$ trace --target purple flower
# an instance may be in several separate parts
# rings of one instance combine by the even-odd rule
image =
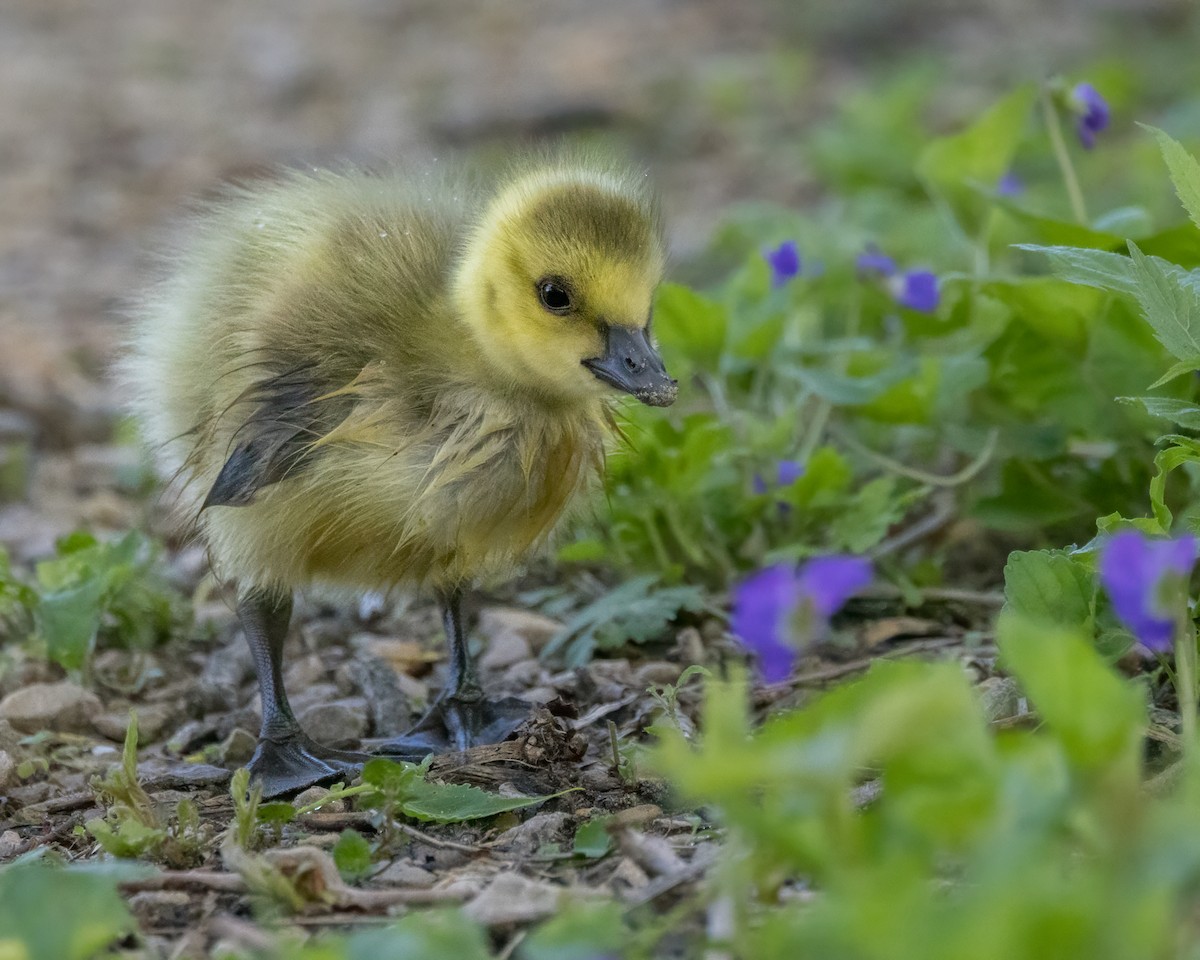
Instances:
[[[1024,192],[1025,185],[1021,178],[1011,171],[1009,171],[1002,176],[995,186],[995,192],[997,196],[1006,197],[1014,197],[1019,195]]]
[[[893,259],[882,253],[877,247],[870,246],[856,258],[856,266],[860,274],[878,274],[888,278],[896,272],[896,265]]]
[[[764,251],[763,256],[771,270],[771,282],[772,288],[779,289],[801,272],[801,261],[797,245],[794,241],[788,240],[781,242],[777,248]]]
[[[933,313],[940,303],[937,276],[930,271],[912,270],[897,274],[897,267],[894,260],[880,251],[877,247],[870,246],[856,258],[856,266],[861,276],[879,276],[887,279],[886,285],[894,300],[901,306],[918,311]]]
[[[828,620],[856,592],[871,581],[872,575],[870,562],[866,558],[844,555],[811,559],[798,570],[789,565],[778,565],[761,570],[736,587],[731,624],[732,631],[748,649],[756,654],[761,674],[767,683],[776,683],[786,679],[798,654],[798,647],[826,626]],[[805,629],[795,630],[796,619],[803,621]]]
[[[777,467],[775,485],[779,487],[789,486],[802,476],[805,470],[804,466],[797,461],[783,460],[778,463]],[[760,474],[755,474],[753,481],[753,489],[756,494],[765,494],[768,489],[766,482]]]
[[[801,596],[811,601],[816,614],[827,620],[845,604],[847,600],[872,580],[871,562],[865,558],[848,555],[833,555],[812,559],[800,569],[797,580]]]
[[[1081,143],[1085,149],[1092,149],[1095,143],[1096,134],[1107,128],[1110,122],[1110,109],[1106,101],[1090,83],[1082,82],[1073,87],[1070,97],[1070,104],[1076,116],[1076,132]]]
[[[888,285],[898,305],[917,311],[931,313],[936,311],[940,302],[940,296],[936,274],[928,271],[912,270],[891,278]]]
[[[1100,558],[1100,577],[1118,617],[1142,644],[1155,652],[1165,652],[1171,648],[1179,602],[1171,598],[1187,580],[1196,562],[1197,545],[1194,537],[1186,536],[1175,539],[1150,539],[1134,529],[1116,534],[1106,542]]]
[[[797,461],[785,460],[779,463],[777,471],[777,484],[780,486],[790,486],[804,474],[805,470],[804,466]]]

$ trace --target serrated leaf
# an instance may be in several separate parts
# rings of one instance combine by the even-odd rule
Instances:
[[[399,812],[419,820],[446,823],[478,819],[538,804],[561,794],[530,797],[503,797],[466,784],[445,784],[419,780],[410,784],[398,803]]]
[[[1048,623],[1088,631],[1092,629],[1094,586],[1092,574],[1081,562],[1059,551],[1018,551],[1011,553],[1004,568],[1006,609],[1031,621]]]
[[[1178,359],[1200,368],[1200,279],[1194,274],[1158,258],[1145,256],[1134,243],[1130,241],[1129,246],[1136,284],[1134,292],[1158,340]]]
[[[349,882],[368,876],[372,868],[372,853],[370,845],[366,839],[355,830],[347,828],[341,834],[332,851],[334,862],[343,879]]]
[[[1143,125],[1156,137],[1164,160],[1167,166],[1178,197],[1194,224],[1200,228],[1200,163],[1183,146],[1164,131],[1155,127]]]
[[[1016,248],[1043,255],[1049,260],[1053,273],[1066,281],[1133,296],[1137,295],[1137,280],[1131,259],[1123,255],[1106,251],[1067,246],[1048,246],[1032,244],[1017,244]]]
[[[668,623],[683,610],[697,611],[703,608],[703,591],[693,586],[660,587],[658,575],[644,575],[629,580],[593,601],[570,618],[543,649],[541,656],[549,659],[565,649],[564,658],[569,666],[575,666],[587,660],[595,646],[615,646],[628,642],[641,643],[660,635]]]
[[[1176,379],[1181,376],[1195,374],[1196,368],[1193,362],[1180,361],[1174,364],[1157,380],[1149,385],[1149,389],[1154,389]]]
[[[1150,415],[1167,419],[1186,429],[1200,430],[1200,406],[1191,401],[1162,397],[1118,397],[1118,401],[1129,404],[1141,404]]]

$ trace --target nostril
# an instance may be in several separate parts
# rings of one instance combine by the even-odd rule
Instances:
[[[628,372],[633,373],[639,373],[644,367],[644,362],[638,360],[631,356],[626,356],[624,359],[624,365]]]

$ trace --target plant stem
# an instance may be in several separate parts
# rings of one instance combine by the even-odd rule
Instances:
[[[1176,694],[1181,716],[1181,731],[1185,756],[1193,754],[1196,748],[1197,713],[1197,640],[1195,626],[1187,612],[1186,603],[1177,623],[1175,637]]]
[[[1075,219],[1080,224],[1087,227],[1090,223],[1080,185],[1063,136],[1061,119],[1048,91],[1043,87],[1039,97],[1047,130],[1055,157],[1062,176]]]
[[[799,463],[806,464],[823,439],[834,407],[833,402],[818,396],[816,408],[800,443],[796,457]],[[843,337],[852,341],[859,331],[861,319],[861,299],[856,293],[847,314]],[[849,366],[848,357],[844,354],[836,357],[832,366],[836,373],[844,376]]]

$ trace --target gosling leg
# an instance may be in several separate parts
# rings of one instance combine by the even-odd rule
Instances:
[[[271,797],[358,772],[367,755],[339,750],[319,745],[303,732],[289,705],[282,677],[282,652],[292,612],[292,593],[253,589],[239,597],[237,611],[254,661],[262,708],[262,723],[257,747],[248,767],[252,777],[261,781],[264,796]]]
[[[498,742],[513,732],[529,716],[530,704],[516,698],[487,699],[479,682],[474,661],[469,651],[461,609],[462,593],[458,588],[442,593],[443,620],[449,651],[449,672],[445,686],[427,712],[409,732],[393,739],[369,742],[379,754],[417,760],[431,753],[465,750],[479,744]]]

